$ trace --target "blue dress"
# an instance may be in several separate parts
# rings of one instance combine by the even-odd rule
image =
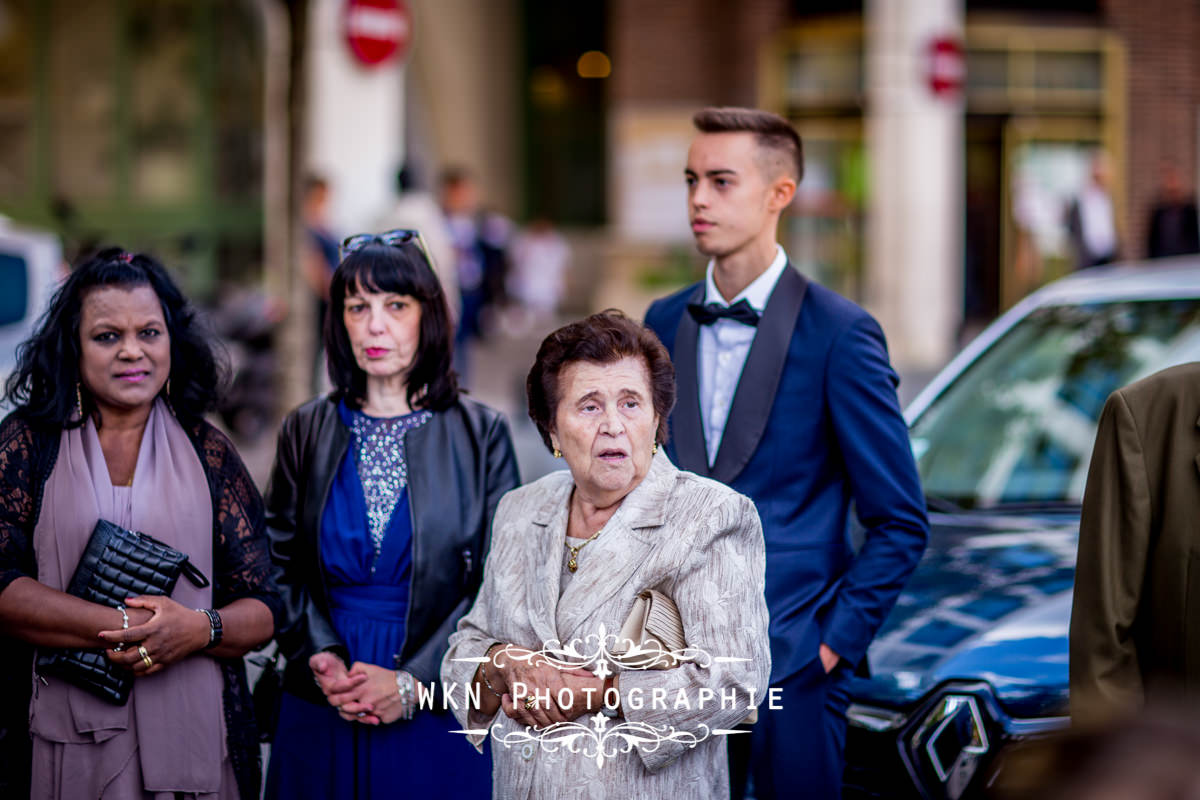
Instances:
[[[352,432],[351,444],[332,485],[322,517],[320,549],[334,627],[348,648],[352,659],[393,669],[404,639],[412,565],[412,534],[403,433],[427,422],[431,415],[427,410],[389,419],[372,418],[339,404],[339,415]],[[449,732],[459,727],[451,714],[418,709],[412,719],[376,727],[344,721],[330,705],[315,705],[285,691],[267,775],[266,797],[273,798],[477,798],[491,797],[491,756],[480,756],[462,735]]]

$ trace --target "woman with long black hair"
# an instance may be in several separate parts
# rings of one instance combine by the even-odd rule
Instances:
[[[68,681],[38,672],[27,721],[32,743],[32,798],[254,798],[258,794],[262,771],[242,655],[271,638],[281,605],[272,585],[262,500],[230,441],[202,418],[215,404],[219,370],[213,351],[183,295],[159,263],[147,255],[108,248],[81,264],[58,290],[33,336],[18,349],[18,366],[7,386],[7,398],[17,409],[0,423],[0,632],[45,654],[56,648],[107,648],[107,657],[136,678],[127,703],[107,703]],[[98,519],[147,534],[183,552],[212,583],[202,587],[181,579],[169,596],[137,596],[114,608],[89,602],[66,592]],[[10,730],[4,742],[15,746],[25,731]],[[24,682],[4,685],[6,693],[31,684],[27,671]]]

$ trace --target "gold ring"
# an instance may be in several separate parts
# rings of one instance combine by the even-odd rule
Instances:
[[[147,650],[144,645],[138,645],[137,649],[138,653],[141,657],[143,662],[148,669],[153,667],[153,662]]]
[[[524,707],[526,710],[530,710],[534,709],[537,705],[537,699],[535,695],[531,695],[526,698],[524,703]]]

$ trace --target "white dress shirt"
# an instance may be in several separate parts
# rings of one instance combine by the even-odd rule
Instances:
[[[752,344],[757,328],[729,319],[719,319],[712,324],[700,326],[698,358],[699,401],[709,467],[715,462],[738,383]],[[777,244],[777,254],[770,266],[730,302],[726,301],[717,288],[713,276],[714,267],[711,260],[707,266],[705,304],[731,305],[743,299],[761,315],[777,283],[788,263],[785,251]]]

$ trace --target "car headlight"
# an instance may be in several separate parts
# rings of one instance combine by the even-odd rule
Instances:
[[[941,698],[926,715],[910,738],[911,751],[916,759],[925,763],[944,787],[945,797],[955,800],[961,796],[974,776],[982,759],[989,751],[990,743],[978,699],[970,695],[948,694]]]

